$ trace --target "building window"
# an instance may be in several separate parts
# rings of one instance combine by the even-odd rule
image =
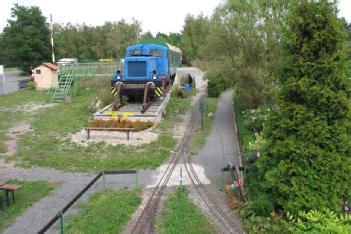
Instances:
[[[41,70],[37,69],[36,72],[36,74],[41,74]]]

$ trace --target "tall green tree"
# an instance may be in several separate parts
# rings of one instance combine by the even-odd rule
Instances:
[[[15,4],[11,11],[11,19],[8,20],[8,25],[4,28],[3,37],[4,42],[8,49],[8,55],[11,65],[15,65],[21,67],[24,72],[29,72],[30,65],[37,65],[45,61],[50,61],[51,55],[49,30],[46,24],[46,19],[42,14],[41,10],[37,7],[26,7]]]
[[[6,49],[7,49],[4,42],[3,35],[4,34],[0,34],[0,64],[7,64],[7,53]]]
[[[126,47],[134,43],[138,40],[141,30],[140,23],[135,20],[131,23],[128,23],[123,19],[117,22],[106,22],[101,26],[88,26],[84,24],[80,25],[74,25],[70,24],[64,25],[55,25],[54,29],[55,33],[55,37],[56,51],[59,58],[66,57],[74,57],[79,59],[79,61],[92,61],[102,58],[114,58],[117,60],[124,57]]]
[[[168,35],[163,33],[158,32],[156,35],[156,38],[168,43],[175,46],[180,47],[181,41],[181,34],[177,33],[169,33]]]
[[[345,31],[347,35],[348,40],[347,41],[348,49],[349,53],[349,57],[351,60],[351,23],[348,23],[345,19],[345,18],[340,19],[342,20],[343,26]]]
[[[276,86],[276,82],[273,76],[273,72],[275,68],[280,62],[280,53],[281,31],[289,1],[285,0],[228,0],[216,9],[210,21],[209,32],[205,43],[200,49],[200,57],[201,57],[209,77],[223,77],[235,84],[237,97],[241,100],[242,103],[251,108],[256,108],[260,106],[264,103],[271,103],[272,93]]]
[[[141,40],[146,39],[150,39],[154,38],[153,34],[149,31],[146,32],[142,34],[141,34],[140,38]]]
[[[127,47],[137,42],[140,34],[141,32],[141,25],[139,21],[135,20],[134,19],[131,23],[127,23],[124,19],[121,20],[113,23],[113,25],[112,29],[108,31],[107,36],[107,44],[108,48],[112,53],[112,55],[110,55],[118,60],[125,57],[125,51]]]
[[[209,32],[209,23],[210,23],[208,18],[202,15],[196,17],[192,15],[187,15],[185,19],[184,28],[183,26],[181,41],[180,45],[183,53],[183,60],[188,63],[191,63],[193,59],[200,58],[200,51],[201,47],[205,45],[207,36]]]
[[[335,211],[340,211],[342,199],[348,197],[351,186],[350,135],[350,84],[347,73],[347,57],[345,51],[345,35],[342,31],[341,21],[336,18],[337,9],[335,3],[327,0],[312,1],[302,0],[294,3],[287,21],[287,28],[283,38],[283,59],[277,77],[281,85],[278,92],[277,105],[273,111],[265,131],[266,145],[262,155],[257,162],[258,169],[262,176],[262,184],[266,192],[272,200],[274,207],[295,214],[302,210],[329,208]]]

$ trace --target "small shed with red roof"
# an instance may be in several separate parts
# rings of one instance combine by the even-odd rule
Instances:
[[[37,67],[33,70],[33,74],[34,80],[36,87],[37,90],[46,90],[50,88],[58,87],[58,78],[57,67],[55,64],[49,63],[44,63]]]

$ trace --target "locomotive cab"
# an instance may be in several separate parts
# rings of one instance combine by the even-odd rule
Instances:
[[[179,66],[181,59],[181,54],[180,50],[163,42],[155,40],[147,40],[126,48],[126,55],[124,61],[124,69],[116,71],[111,80],[112,92],[114,95],[119,94],[120,103],[122,104],[122,96],[127,96],[131,98],[136,97],[143,97],[143,107],[148,106],[144,103],[149,103],[149,99],[158,96],[162,96],[166,93],[171,82],[171,77],[174,77],[176,67]]]

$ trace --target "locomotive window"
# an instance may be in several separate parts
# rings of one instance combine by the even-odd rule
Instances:
[[[155,49],[151,49],[150,52],[151,56],[156,57],[162,57],[163,55],[163,54],[162,50]]]
[[[133,50],[129,51],[129,56],[138,56],[142,55],[142,50],[138,49]]]

